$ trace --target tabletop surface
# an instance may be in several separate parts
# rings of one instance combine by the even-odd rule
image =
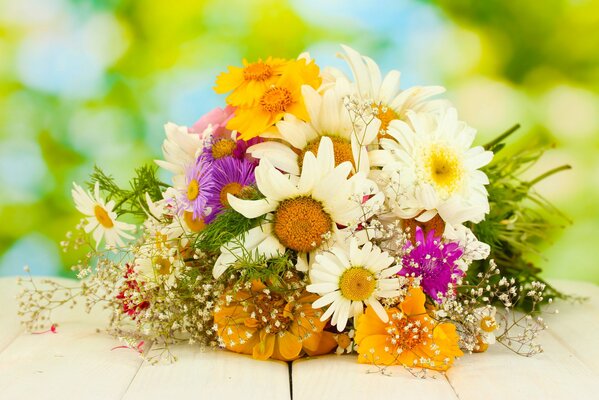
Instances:
[[[424,379],[415,377],[401,367],[392,367],[382,373],[372,366],[358,364],[355,355],[333,355],[299,360],[289,364],[277,361],[256,361],[249,357],[218,350],[205,352],[191,345],[178,345],[172,350],[179,360],[175,363],[154,366],[143,360],[135,351],[116,347],[120,344],[116,339],[97,330],[107,326],[103,312],[88,314],[77,308],[61,310],[54,318],[60,325],[57,334],[33,334],[25,332],[17,318],[15,297],[19,289],[14,278],[0,279],[0,399],[175,399],[179,398],[216,399],[242,398],[257,399],[329,399],[396,398],[487,399],[532,399],[599,398],[599,287],[585,282],[557,281],[554,285],[568,293],[590,297],[584,304],[555,302],[560,314],[544,317],[550,328],[541,334],[538,341],[544,346],[544,353],[529,358],[516,355],[501,345],[492,346],[487,353],[465,355],[445,374],[435,373]]]

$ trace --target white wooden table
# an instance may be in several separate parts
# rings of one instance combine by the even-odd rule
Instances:
[[[236,398],[259,399],[377,399],[381,398],[500,399],[599,399],[599,287],[588,283],[560,281],[555,285],[568,292],[590,297],[590,301],[582,305],[558,303],[560,314],[546,317],[550,330],[543,332],[540,341],[546,352],[532,358],[517,356],[500,345],[492,346],[487,353],[463,356],[447,374],[437,374],[425,380],[414,377],[400,367],[392,367],[390,376],[379,373],[371,366],[357,364],[355,356],[340,356],[332,355],[297,361],[291,364],[275,361],[255,361],[248,357],[221,351],[203,352],[192,346],[180,346],[174,349],[179,361],[173,364],[152,366],[145,362],[133,351],[125,349],[110,350],[119,344],[116,339],[95,330],[105,326],[105,314],[101,313],[89,315],[77,309],[65,309],[55,315],[55,321],[61,324],[57,334],[34,335],[24,332],[17,318],[15,297],[18,290],[15,279],[0,279],[0,399],[230,399]]]

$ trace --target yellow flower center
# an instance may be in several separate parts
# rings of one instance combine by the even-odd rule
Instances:
[[[292,94],[288,89],[280,87],[274,86],[265,91],[261,97],[259,101],[260,105],[264,111],[271,113],[276,113],[285,112],[288,107],[292,104],[293,100]]]
[[[229,203],[227,197],[229,193],[236,196],[240,194],[243,191],[244,187],[240,184],[236,182],[232,182],[227,184],[221,189],[220,196],[220,200],[221,204],[225,207],[229,207]]]
[[[191,201],[195,200],[198,196],[199,195],[200,187],[198,181],[194,179],[193,179],[189,182],[187,190],[187,196],[190,201]]]
[[[202,218],[193,219],[193,213],[188,211],[185,211],[183,216],[186,224],[189,229],[194,232],[198,232],[202,231],[205,227],[206,226]]]
[[[231,139],[223,139],[218,141],[212,145],[212,155],[214,159],[219,159],[228,156],[232,155],[236,147],[236,142]]]
[[[274,214],[274,233],[281,243],[286,247],[293,250],[303,252],[309,252],[315,249],[321,245],[323,241],[323,236],[331,231],[333,222],[330,216],[323,208],[322,204],[310,197],[304,196],[285,200],[280,203]]]
[[[152,261],[156,270],[158,274],[163,275],[169,274],[171,270],[171,262],[166,258],[159,256],[152,258]]]
[[[482,331],[489,333],[495,331],[497,328],[496,322],[494,318],[490,316],[486,316],[481,319],[480,323],[480,327]]]
[[[363,301],[369,299],[376,287],[376,280],[374,274],[365,268],[361,267],[351,267],[342,274],[339,281],[339,285],[342,296],[353,301]]]
[[[350,161],[355,168],[352,150],[350,141],[341,137],[325,135],[309,143],[300,153],[298,157],[300,169],[302,167],[304,155],[309,151],[313,153],[317,157],[318,150],[322,137],[329,137],[333,144],[334,156],[335,162],[335,166],[337,166],[343,162]]]
[[[272,76],[273,72],[271,66],[260,61],[259,62],[253,63],[245,67],[243,71],[244,80],[249,81],[262,81],[266,80]]]
[[[391,136],[387,135],[387,130],[391,121],[396,119],[400,119],[400,117],[392,108],[382,104],[375,107],[376,115],[375,115],[381,122],[380,131],[379,129],[378,137],[379,139],[384,138],[388,138]]]
[[[109,229],[113,227],[114,223],[108,214],[108,213],[104,208],[99,205],[95,205],[94,210],[94,214],[96,218],[100,225],[101,225],[105,228]]]
[[[463,168],[461,162],[454,150],[446,146],[440,145],[433,145],[428,151],[425,160],[425,170],[427,171],[430,181],[439,189],[449,195],[456,191],[459,187],[463,177]]]

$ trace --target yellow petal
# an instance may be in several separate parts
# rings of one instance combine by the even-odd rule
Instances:
[[[254,359],[265,360],[271,357],[273,353],[276,339],[275,335],[269,334],[261,330],[260,335],[260,341],[253,347],[253,351],[252,355]]]
[[[275,352],[277,356],[276,358],[285,361],[290,361],[298,358],[302,349],[302,343],[300,339],[295,335],[289,332],[284,332],[283,334],[276,337],[277,340]]]

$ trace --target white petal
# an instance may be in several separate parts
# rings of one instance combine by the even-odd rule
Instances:
[[[372,307],[375,312],[383,322],[387,322],[389,321],[389,317],[387,313],[381,304],[375,298],[371,297],[371,298],[367,300],[367,304],[371,307]]]
[[[270,212],[274,211],[278,205],[278,202],[267,199],[253,200],[248,200],[240,199],[236,197],[229,193],[227,197],[229,203],[232,208],[247,218],[255,218],[261,216]]]

